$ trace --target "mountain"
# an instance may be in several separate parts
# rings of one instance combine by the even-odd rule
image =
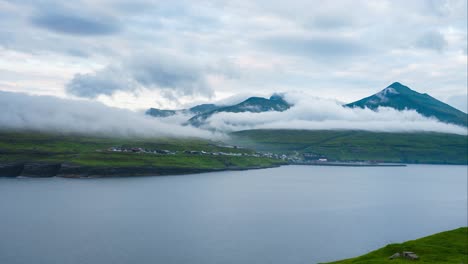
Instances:
[[[196,114],[202,114],[211,111],[215,110],[222,107],[214,104],[202,104],[193,107],[189,109],[190,112]]]
[[[436,99],[425,93],[421,94],[398,82],[396,82],[381,91],[373,95],[349,104],[345,105],[347,107],[355,107],[375,109],[381,106],[394,108],[398,110],[410,109],[415,110],[422,115],[428,117],[434,117],[443,122],[447,123],[451,123],[463,126],[467,126],[467,114],[455,108]]]
[[[179,110],[165,110],[154,108],[150,108],[144,113],[146,114],[155,117],[167,117],[175,115]]]
[[[247,112],[257,113],[271,111],[284,111],[290,108],[292,104],[290,104],[284,100],[283,96],[275,94],[268,99],[260,97],[251,97],[240,103],[235,105],[227,106],[222,107],[196,115],[189,120],[188,123],[194,126],[199,126],[203,124],[205,120],[214,114],[224,112],[234,113]]]
[[[145,113],[148,115],[155,117],[167,117],[172,116],[178,113],[183,113],[197,115],[202,114],[206,112],[212,111],[221,107],[214,104],[201,104],[188,109],[172,110],[168,110],[153,108],[148,109]]]
[[[164,118],[180,113],[194,115],[188,120],[188,124],[196,126],[202,125],[207,118],[216,113],[227,112],[235,113],[246,112],[251,112],[256,113],[270,111],[283,111],[289,109],[292,105],[285,101],[282,95],[274,94],[269,99],[260,97],[251,97],[238,104],[226,106],[221,106],[213,104],[201,104],[188,109],[172,110],[166,110],[154,108],[151,108],[146,111],[146,114],[155,117]]]

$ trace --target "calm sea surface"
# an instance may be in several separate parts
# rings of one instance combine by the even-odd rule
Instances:
[[[412,165],[407,167],[385,167],[377,168],[290,166],[272,169],[177,176],[98,179],[68,179],[56,178],[34,179],[16,179],[0,178],[0,263],[5,264],[88,264],[198,263],[202,264],[241,263],[269,264],[282,263],[313,263],[356,256],[390,243],[403,241],[467,225],[467,166],[446,166]]]

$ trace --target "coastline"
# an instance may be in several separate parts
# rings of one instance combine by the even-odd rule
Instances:
[[[204,173],[209,172],[234,171],[273,168],[287,164],[274,164],[267,166],[255,166],[241,167],[233,166],[222,168],[195,168],[173,167],[134,166],[123,167],[101,166],[85,166],[63,163],[42,163],[36,162],[34,163],[12,163],[0,164],[0,177],[14,178],[18,177],[29,178],[47,178],[51,177],[74,178],[92,178],[115,177],[153,176],[182,175]]]
[[[369,163],[345,162],[300,163],[287,163],[273,164],[262,166],[248,166],[244,167],[234,166],[230,166],[223,168],[201,168],[179,167],[132,166],[85,166],[66,163],[27,162],[22,162],[18,163],[0,163],[0,177],[11,178],[21,177],[22,178],[47,178],[51,177],[74,178],[98,178],[121,177],[156,176],[183,175],[205,173],[210,172],[233,171],[240,171],[261,169],[274,168],[287,165],[312,166],[358,167],[406,167],[408,164],[398,163],[379,163],[375,164]],[[428,165],[448,165],[446,164],[425,164]],[[462,166],[467,164],[458,164]]]
[[[316,166],[329,166],[348,167],[406,167],[407,165],[408,164],[400,163],[377,163],[357,162],[302,162],[298,163],[293,163],[289,165],[295,165]]]

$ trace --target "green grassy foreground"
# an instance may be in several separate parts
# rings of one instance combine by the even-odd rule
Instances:
[[[243,156],[218,156],[186,154],[182,152],[186,150],[193,151],[251,153],[253,150],[229,148],[220,146],[222,143],[192,138],[179,139],[169,138],[147,139],[113,138],[83,136],[59,135],[36,133],[0,132],[0,163],[29,162],[70,163],[83,166],[102,167],[123,167],[146,166],[169,168],[223,169],[230,167],[236,168],[263,167],[273,166],[279,164],[278,160],[257,157]],[[111,152],[107,150],[114,146],[121,146],[130,148],[135,147],[150,149],[162,149],[178,152],[174,155],[165,155],[142,153]]]
[[[468,264],[468,227],[463,227],[457,229],[440,233],[415,240],[409,241],[399,244],[391,244],[362,256],[355,258],[332,262],[329,264],[375,263],[423,263],[446,264]],[[409,251],[413,252],[419,256],[418,260],[395,259],[393,260],[387,259],[396,252],[401,252],[403,251]]]
[[[467,152],[468,142],[468,137],[463,135],[436,133],[392,133],[340,130],[329,131],[293,130],[247,130],[233,133],[234,142],[239,145],[264,151],[310,153],[326,157],[333,160],[349,161],[356,160],[374,160],[388,162],[448,164],[467,164],[468,158]]]

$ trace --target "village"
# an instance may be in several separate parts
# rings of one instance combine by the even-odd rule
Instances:
[[[119,152],[136,153],[145,154],[168,155],[175,155],[179,154],[194,155],[223,156],[252,157],[261,158],[268,158],[282,160],[291,164],[301,164],[309,162],[311,159],[311,157],[307,155],[300,155],[298,152],[292,155],[267,152],[256,152],[252,153],[238,152],[225,152],[221,151],[213,152],[201,150],[193,150],[173,151],[165,149],[150,149],[138,147],[129,147],[116,146],[108,148],[107,151],[112,152]],[[328,160],[322,157],[320,157],[313,160],[315,162],[327,162]],[[238,148],[234,146],[233,148]]]
[[[140,154],[167,155],[176,155],[180,154],[187,155],[196,155],[219,156],[229,156],[265,158],[275,159],[283,161],[287,164],[294,165],[305,165],[328,166],[350,166],[354,167],[383,166],[387,167],[390,166],[406,166],[405,164],[397,163],[384,163],[372,160],[365,160],[347,161],[331,160],[322,155],[313,153],[303,153],[295,152],[290,154],[265,152],[255,152],[251,153],[245,152],[225,152],[221,151],[215,152],[200,150],[192,150],[174,151],[163,149],[150,149],[138,147],[125,147],[114,146],[106,150],[110,152],[120,152]],[[238,149],[238,146],[229,146],[234,149]]]

